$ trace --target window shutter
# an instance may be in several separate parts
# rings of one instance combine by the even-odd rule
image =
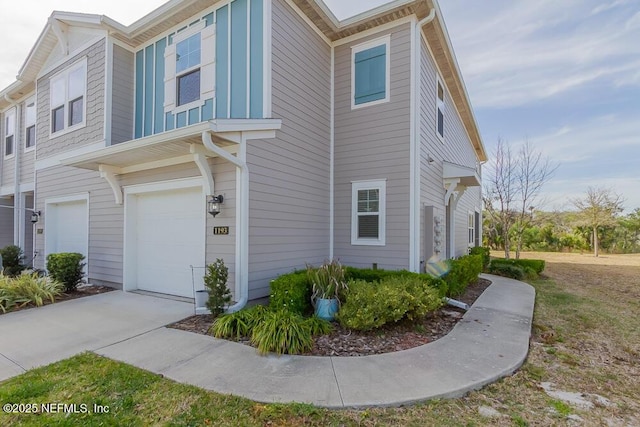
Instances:
[[[355,104],[360,104],[385,98],[386,94],[386,45],[382,45],[356,53],[354,66],[355,68]]]
[[[176,47],[175,42],[166,47],[164,56],[165,62],[165,76],[164,80],[165,88],[165,94],[164,109],[165,113],[172,111],[176,106],[176,84],[175,80],[176,74]]]
[[[211,98],[215,98],[215,83],[216,77],[215,73],[216,69],[215,65],[216,49],[216,43],[215,39],[216,33],[216,25],[212,24],[204,28],[201,32],[201,100],[206,100]]]

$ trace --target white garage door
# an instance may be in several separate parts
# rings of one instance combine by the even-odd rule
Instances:
[[[47,203],[45,232],[46,234],[46,253],[77,252],[82,254],[87,258],[88,250],[88,229],[87,200],[74,201],[55,203]]]
[[[190,265],[202,266],[204,259],[204,199],[200,188],[188,188],[170,191],[139,194],[135,196],[135,242],[131,242],[135,248],[135,278],[138,289],[193,298],[192,275]]]

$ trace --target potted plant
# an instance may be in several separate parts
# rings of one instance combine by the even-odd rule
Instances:
[[[325,263],[317,269],[312,266],[307,266],[307,275],[312,287],[312,295],[311,299],[312,303],[315,308],[315,314],[322,319],[329,321],[333,320],[339,308],[340,297],[347,286],[345,280],[343,268],[338,260],[333,260],[329,262],[325,261]]]

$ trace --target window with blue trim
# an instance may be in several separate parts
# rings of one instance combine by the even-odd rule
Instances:
[[[379,39],[356,46],[352,48],[353,58],[353,71],[352,75],[353,101],[352,106],[356,107],[371,103],[378,103],[387,101],[389,97],[389,50],[389,37],[385,37],[383,41]]]

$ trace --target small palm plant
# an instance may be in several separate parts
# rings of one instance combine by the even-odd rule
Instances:
[[[307,277],[312,286],[312,294],[311,301],[315,308],[315,312],[317,316],[324,320],[333,320],[338,309],[342,297],[347,289],[347,285],[343,268],[338,260],[327,261],[317,269],[312,266],[307,266]]]

